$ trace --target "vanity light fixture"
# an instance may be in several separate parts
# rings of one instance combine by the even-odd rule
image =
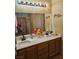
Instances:
[[[39,3],[35,3],[29,2],[17,1],[18,4],[21,5],[33,6],[40,7],[47,7],[47,4]]]

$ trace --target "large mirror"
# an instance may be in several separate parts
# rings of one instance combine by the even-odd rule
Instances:
[[[32,29],[37,28],[39,28],[43,30],[44,32],[45,30],[45,14],[41,13],[42,14],[38,13],[15,13],[16,17],[16,34],[15,32],[16,36],[21,36],[19,35],[24,34],[24,35],[31,34],[32,33]],[[21,28],[22,32],[22,34],[21,32],[21,31],[17,29],[17,25],[18,26]]]

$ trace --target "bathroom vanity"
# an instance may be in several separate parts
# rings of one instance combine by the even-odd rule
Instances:
[[[43,37],[30,39],[30,38],[25,40],[25,41],[17,43],[16,46],[16,53],[17,51],[16,59],[53,59],[54,56],[60,54],[61,54],[62,44],[62,39],[61,35],[53,35],[51,36],[45,36]]]

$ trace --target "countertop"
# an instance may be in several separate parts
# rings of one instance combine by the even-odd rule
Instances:
[[[17,43],[16,46],[16,50],[18,50],[24,48],[29,47],[33,45],[41,43],[47,41],[55,39],[59,37],[61,37],[61,35],[59,34],[57,35],[45,36],[39,38],[35,38],[33,39],[29,38],[22,42]]]

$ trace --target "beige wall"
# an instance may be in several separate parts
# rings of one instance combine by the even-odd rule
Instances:
[[[45,16],[45,30],[48,31],[52,31],[52,19],[51,15],[53,14],[50,13],[46,13]]]
[[[54,30],[56,33],[60,33],[63,34],[63,0],[52,0],[52,21],[55,22],[51,25],[54,25]],[[61,16],[60,17],[56,16],[54,18],[55,13],[56,15],[60,14]]]
[[[18,5],[16,2],[15,7],[15,12],[30,13],[47,13],[51,11],[51,0],[20,0],[23,1],[27,2],[25,1],[29,2],[33,2],[46,3],[47,5],[46,9],[45,7],[38,7],[30,6],[22,5]],[[18,0],[16,0],[16,1],[17,1]]]

